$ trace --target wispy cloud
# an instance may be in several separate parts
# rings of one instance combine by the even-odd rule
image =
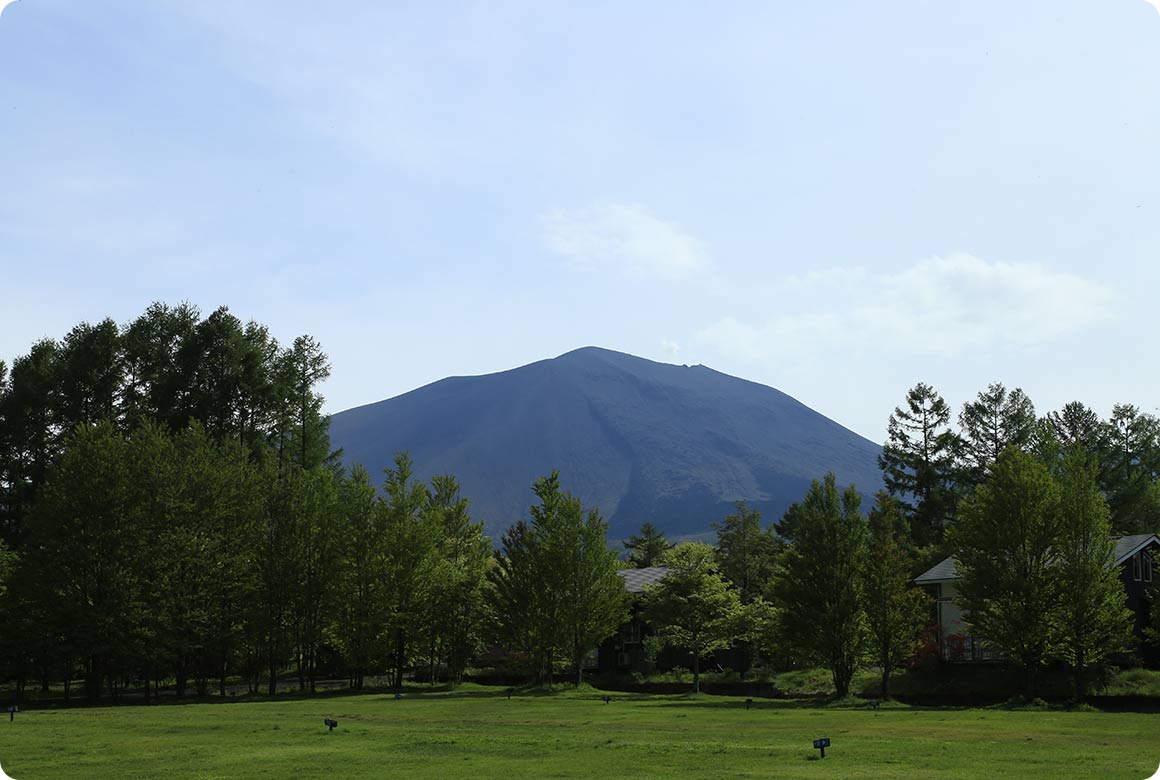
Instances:
[[[554,210],[544,218],[544,240],[550,250],[562,256],[577,269],[606,273],[626,273],[633,276],[669,280],[686,280],[708,272],[712,263],[703,245],[677,225],[653,215],[639,205],[613,203],[577,210]]]
[[[746,322],[733,317],[724,318],[699,331],[695,340],[735,357],[755,361],[831,348],[888,349],[916,355],[949,357],[997,348],[1031,346],[1062,339],[1112,317],[1112,292],[1107,286],[1081,276],[1034,264],[990,262],[965,253],[926,259],[896,274],[871,273],[857,268],[837,269],[788,279],[777,297],[784,312],[762,322]]]

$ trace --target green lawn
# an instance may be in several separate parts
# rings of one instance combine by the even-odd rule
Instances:
[[[207,780],[242,778],[354,780],[360,778],[516,779],[521,778],[1085,778],[1143,780],[1160,764],[1160,715],[1090,712],[983,710],[922,710],[893,706],[879,710],[760,701],[748,712],[741,698],[619,695],[606,706],[595,692],[507,698],[501,691],[469,687],[454,694],[409,694],[399,701],[383,694],[297,700],[34,711],[0,722],[0,765],[16,780],[124,779]],[[824,736],[833,740],[825,760],[817,760],[811,741]],[[331,715],[341,723],[330,735],[321,721]]]

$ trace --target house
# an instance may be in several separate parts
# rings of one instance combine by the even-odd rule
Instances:
[[[626,590],[632,595],[631,618],[622,625],[616,634],[605,641],[599,648],[596,667],[600,672],[644,672],[648,669],[642,640],[649,632],[641,616],[642,608],[641,597],[646,586],[659,582],[668,571],[664,566],[621,570],[619,574],[624,578]]]
[[[962,610],[954,600],[959,594],[957,587],[958,577],[955,556],[943,560],[915,579],[915,583],[927,589],[935,599],[936,617],[940,655],[946,660],[965,661],[980,661],[997,660],[997,655],[986,644],[968,633],[966,620]],[[1116,537],[1113,555],[1115,567],[1119,567],[1128,607],[1135,616],[1134,631],[1140,637],[1149,620],[1149,604],[1146,593],[1154,578],[1155,558],[1160,558],[1160,537],[1156,533]]]
[[[669,570],[665,567],[649,567],[636,569],[624,569],[618,573],[624,578],[626,590],[633,596],[630,619],[619,627],[618,632],[603,643],[587,668],[603,673],[612,672],[616,673],[666,671],[681,667],[687,669],[694,665],[694,657],[687,648],[668,646],[661,649],[651,665],[645,657],[644,639],[653,632],[642,617],[643,606],[642,597],[645,588],[662,580]],[[751,661],[751,650],[743,644],[736,644],[713,654],[703,661],[703,672],[714,668],[743,671],[749,668]]]

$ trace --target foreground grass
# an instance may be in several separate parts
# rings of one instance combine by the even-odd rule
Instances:
[[[922,710],[890,705],[874,712],[863,707],[802,705],[758,700],[748,712],[743,699],[720,697],[615,696],[606,706],[595,692],[508,697],[501,691],[473,688],[449,694],[409,694],[400,700],[382,694],[306,700],[21,712],[14,723],[0,722],[0,764],[15,780],[128,778],[180,780],[359,778],[594,778],[625,775],[637,778],[1119,778],[1139,780],[1152,774],[1160,760],[1160,715],[1086,712],[988,710]],[[817,759],[810,741],[824,735],[833,741],[824,761]],[[340,729],[328,735],[322,718],[337,717]]]

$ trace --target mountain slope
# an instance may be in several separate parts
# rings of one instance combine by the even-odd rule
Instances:
[[[376,484],[397,450],[408,450],[421,480],[445,471],[457,475],[475,516],[484,518],[493,536],[527,513],[534,479],[559,468],[563,485],[609,519],[611,538],[625,537],[649,519],[672,536],[703,534],[741,497],[775,519],[804,494],[811,480],[833,470],[842,486],[852,482],[867,496],[882,486],[876,460],[880,447],[817,413],[780,391],[705,368],[663,364],[591,346],[501,373],[445,379],[394,398],[334,414],[331,426],[332,445],[344,448],[344,461],[366,465]]]

